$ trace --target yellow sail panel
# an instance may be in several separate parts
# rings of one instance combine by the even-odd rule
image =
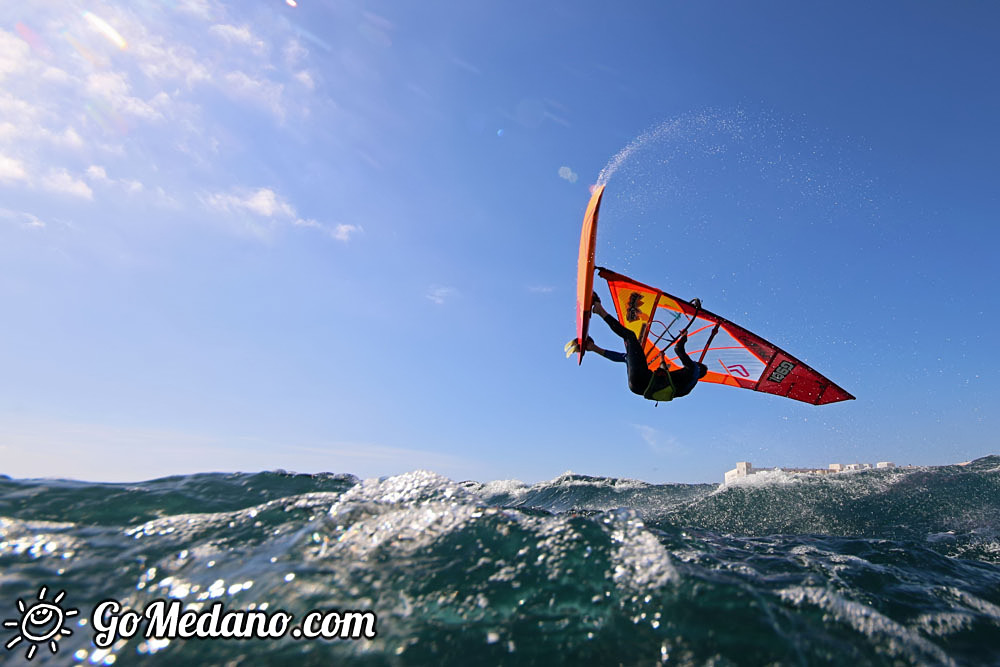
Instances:
[[[643,340],[648,329],[648,324],[653,317],[653,313],[657,305],[658,292],[654,290],[646,290],[641,287],[631,285],[626,288],[612,289],[612,296],[615,302],[615,307],[621,323],[634,332],[639,340]]]

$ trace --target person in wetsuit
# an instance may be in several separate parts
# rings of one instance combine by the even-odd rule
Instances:
[[[686,333],[682,334],[677,340],[674,346],[683,368],[670,371],[664,362],[655,372],[648,367],[645,351],[634,332],[624,326],[604,309],[598,296],[594,293],[592,312],[600,316],[616,334],[624,340],[626,349],[625,353],[605,350],[596,345],[589,337],[586,344],[588,351],[592,351],[612,361],[626,363],[629,389],[633,392],[653,401],[667,401],[687,395],[708,371],[707,366],[691,359],[685,351]]]

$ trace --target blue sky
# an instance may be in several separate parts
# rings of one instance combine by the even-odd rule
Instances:
[[[991,359],[1000,305],[992,276],[1000,236],[998,184],[1000,11],[990,3],[388,2],[145,0],[118,3],[53,1],[3,4],[0,17],[0,471],[12,476],[124,481],[201,471],[281,469],[383,475],[424,468],[458,479],[539,481],[567,472],[665,482],[717,481],[739,459],[763,466],[891,460],[901,464],[944,464],[995,453],[1000,364]],[[597,263],[685,296],[789,349],[859,398],[823,408],[715,386],[702,386],[684,400],[656,407],[627,391],[623,366],[588,357],[582,367],[562,357],[562,344],[573,334],[577,242],[590,187],[604,168],[611,172],[601,218]],[[612,347],[615,339],[595,321],[597,341]]]

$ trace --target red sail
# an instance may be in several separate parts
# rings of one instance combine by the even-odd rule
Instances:
[[[680,366],[670,343],[686,326],[688,333],[687,353],[695,359],[702,357],[709,370],[703,381],[772,394],[812,404],[819,405],[855,399],[851,394],[806,364],[770,342],[730,321],[656,288],[645,285],[623,275],[601,268],[599,274],[609,285],[619,321],[635,332],[644,346],[651,369],[665,362],[672,368]],[[712,331],[718,324],[718,329],[712,338]]]

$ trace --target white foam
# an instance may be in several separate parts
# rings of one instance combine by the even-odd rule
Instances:
[[[830,618],[844,623],[863,635],[878,641],[878,646],[890,655],[921,663],[931,661],[935,664],[948,665],[956,664],[943,650],[917,633],[864,604],[849,599],[827,588],[795,586],[779,591],[780,597],[786,602],[799,607],[813,605],[825,611]]]
[[[678,578],[678,573],[672,562],[668,551],[660,542],[645,526],[638,513],[633,510],[621,510],[610,513],[603,521],[610,531],[610,537],[617,546],[615,551],[612,578],[619,587],[645,593],[650,588],[661,587]]]

